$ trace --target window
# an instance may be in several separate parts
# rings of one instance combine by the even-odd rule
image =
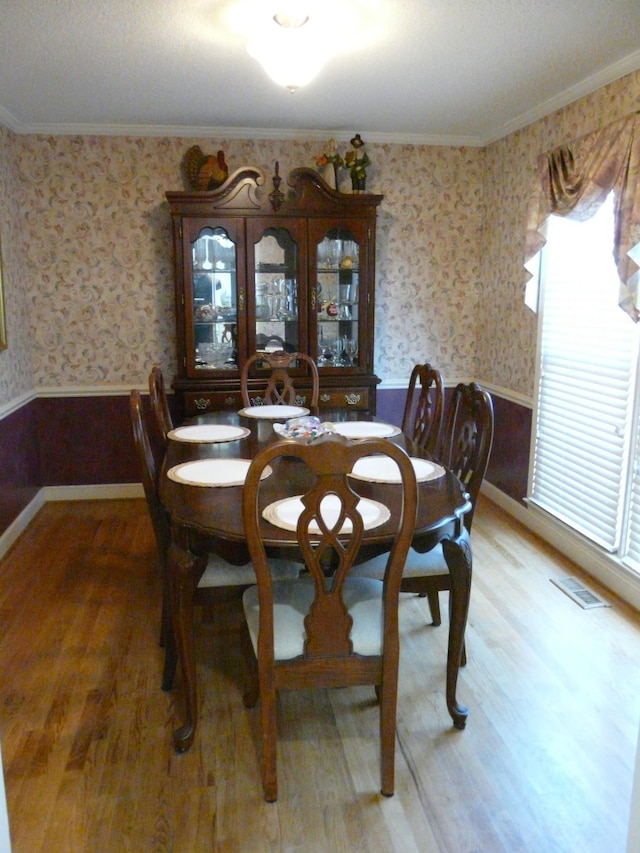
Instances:
[[[617,304],[619,282],[612,254],[614,220],[612,194],[593,217],[581,223],[552,215],[548,220],[547,243],[542,253],[540,269],[540,319],[538,371],[529,500],[609,551],[616,554],[630,567],[640,572],[640,432],[637,427],[639,412],[637,383],[640,330]]]

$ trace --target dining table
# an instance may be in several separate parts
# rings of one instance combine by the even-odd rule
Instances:
[[[271,442],[282,440],[282,431],[293,411],[283,405],[281,415],[266,406],[264,413],[252,410],[210,412],[190,419],[168,434],[168,443],[160,479],[160,499],[170,517],[171,535],[168,557],[171,615],[184,691],[184,719],[173,735],[174,748],[181,753],[191,748],[198,723],[198,709],[194,629],[194,594],[211,552],[236,566],[247,565],[249,557],[242,517],[243,475],[221,482],[199,475],[210,464],[204,460],[245,460],[244,465]],[[470,541],[462,519],[472,506],[461,482],[452,472],[436,464],[437,476],[418,480],[419,499],[412,547],[422,554],[441,544],[451,577],[450,620],[446,672],[446,703],[455,728],[464,728],[469,710],[458,702],[456,694],[470,596],[472,560]],[[376,478],[352,477],[352,488],[363,498],[384,504],[390,511],[389,520],[365,531],[360,562],[391,550],[395,519],[401,510],[401,485]],[[402,447],[411,457],[433,461],[398,428],[362,412],[340,411],[322,413],[323,429],[327,423],[354,440],[380,434]],[[303,493],[310,483],[305,464],[289,457],[275,462],[273,473],[262,483],[260,500],[266,506]],[[301,560],[294,531],[262,519],[263,536],[271,556]]]

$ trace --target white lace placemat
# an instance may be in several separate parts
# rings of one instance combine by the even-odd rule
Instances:
[[[233,441],[241,439],[251,434],[249,428],[229,425],[205,424],[197,424],[179,427],[171,430],[167,433],[169,439],[181,442],[196,443],[212,443]]]
[[[276,526],[289,531],[296,531],[298,519],[303,510],[303,504],[300,496],[295,496],[274,502],[263,509],[263,518]],[[357,505],[357,509],[363,519],[365,529],[369,530],[384,524],[390,517],[390,510],[383,504],[369,499],[361,498]],[[335,524],[339,516],[341,503],[338,497],[334,495],[329,495],[322,500],[321,507],[322,516],[330,529]],[[347,518],[340,533],[349,533],[352,529],[352,522]],[[313,533],[320,533],[320,528],[316,523],[312,523],[309,530]]]
[[[310,410],[306,408],[298,406],[280,405],[266,405],[262,406],[252,406],[241,409],[238,413],[240,416],[258,419],[264,419],[285,420],[291,418],[309,414]]]
[[[399,466],[390,458],[383,456],[371,456],[359,459],[355,464],[351,472],[351,476],[358,479],[376,483],[401,483]],[[420,458],[412,457],[411,460],[418,482],[422,482],[437,479],[445,474],[445,470],[441,465]]]
[[[205,459],[182,463],[171,468],[167,473],[169,479],[182,484],[197,486],[212,487],[239,486],[244,484],[251,460],[247,459]],[[266,466],[262,475],[263,479],[272,473],[270,466]]]
[[[370,421],[348,421],[333,424],[333,430],[343,436],[352,439],[358,439],[374,437],[386,438],[395,436],[401,433],[400,429],[394,425]]]

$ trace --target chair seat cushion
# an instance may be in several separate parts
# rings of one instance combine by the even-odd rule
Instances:
[[[241,566],[232,565],[217,555],[210,554],[207,566],[198,584],[198,588],[204,588],[242,586],[256,583],[256,577],[252,562]],[[300,565],[291,560],[279,559],[272,559],[269,563],[273,578],[277,580],[295,579],[299,577]]]
[[[441,543],[431,550],[425,553],[419,553],[410,547],[403,573],[403,578],[446,574],[450,573],[444,557]],[[388,554],[382,554],[372,559],[353,567],[350,573],[351,577],[365,577],[383,579],[388,557]]]
[[[304,621],[314,596],[314,586],[311,578],[304,577],[294,581],[279,581],[273,584],[274,614],[274,655],[276,660],[286,660],[303,655],[306,635]],[[357,578],[348,577],[345,583],[344,600],[353,621],[351,636],[354,653],[367,656],[380,655],[382,651],[382,599],[383,583],[367,577]],[[252,586],[243,593],[244,612],[256,656],[259,625],[258,586]]]

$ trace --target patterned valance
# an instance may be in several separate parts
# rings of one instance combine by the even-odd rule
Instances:
[[[544,247],[545,238],[541,230],[548,215],[555,214],[580,220],[589,219],[611,191],[615,192],[615,229],[613,253],[620,280],[619,305],[637,322],[640,318],[639,302],[640,266],[640,111],[603,129],[541,155],[538,161],[540,184],[530,206],[525,255],[526,264]]]

